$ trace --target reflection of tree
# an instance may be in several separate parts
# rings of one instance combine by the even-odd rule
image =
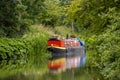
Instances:
[[[65,72],[61,73],[61,80],[75,80],[74,73],[74,69],[69,69],[71,70],[66,70]]]
[[[13,79],[13,77],[14,75],[18,75],[18,73],[20,73],[26,67],[26,61],[25,60],[2,60],[2,61],[0,61],[0,80],[1,80],[1,78],[6,78],[2,80],[15,80],[15,79]],[[10,79],[9,79],[10,78]],[[12,78],[12,79],[11,79]]]
[[[44,74],[41,80],[75,80],[74,69],[69,69],[64,72],[58,73],[48,73]]]
[[[51,72],[47,73],[43,75],[41,80],[61,80],[61,76],[60,73],[49,73]]]

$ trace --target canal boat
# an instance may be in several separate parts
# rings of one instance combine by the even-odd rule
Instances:
[[[80,56],[85,55],[85,50],[84,43],[82,41],[81,42],[79,38],[74,38],[64,39],[50,38],[48,41],[48,49],[47,47],[48,51],[50,51],[53,57],[54,56],[71,56],[82,55]]]

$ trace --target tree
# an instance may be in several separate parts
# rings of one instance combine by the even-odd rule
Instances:
[[[60,2],[55,0],[48,0],[50,1],[46,0],[44,3],[45,7],[45,11],[44,14],[41,15],[44,17],[41,17],[41,23],[45,25],[51,25],[52,26],[59,25],[59,21],[62,14],[62,7],[60,6]]]
[[[28,15],[28,19],[31,19],[33,21],[33,25],[35,23],[40,23],[40,19],[39,16],[40,18],[42,13],[43,15],[45,10],[43,9],[45,9],[44,2],[46,0],[24,0],[22,1],[23,5],[24,5],[28,8],[26,10],[29,16]]]
[[[63,5],[68,5],[74,0],[59,0],[62,6]]]
[[[0,13],[0,23],[1,21],[0,26],[1,26],[0,30],[3,32],[0,32],[2,34],[0,36],[4,36],[9,37],[17,36],[17,34],[15,33],[22,34],[21,32],[26,29],[26,25],[24,25],[22,26],[21,22],[22,22],[21,18],[24,16],[26,16],[25,12],[26,6],[22,5],[20,1],[11,0],[7,1],[9,0],[1,0],[0,3],[0,8],[1,6]],[[21,29],[24,28],[23,30]]]
[[[41,14],[43,10],[43,5],[44,7],[43,2],[45,0],[36,0],[32,1],[28,0],[8,0],[10,1],[6,0],[1,0],[0,3],[0,23],[1,21],[0,26],[0,37],[18,37],[22,35],[27,30],[30,25],[38,21],[39,17],[38,19],[39,14]]]

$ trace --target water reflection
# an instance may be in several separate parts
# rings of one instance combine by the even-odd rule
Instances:
[[[35,62],[37,61],[30,62],[32,61],[22,60],[6,60],[0,61],[0,80],[74,80],[76,77],[75,73],[77,72],[74,70],[82,66],[83,64],[84,66],[85,56],[86,55],[80,54],[76,54],[78,55],[74,55],[60,56],[61,55],[57,56],[52,56],[49,60],[47,65],[47,62],[44,66],[42,63],[36,63],[40,61]],[[41,67],[42,66],[44,67]]]
[[[70,55],[66,56],[59,56],[61,55],[57,56],[53,56],[49,59],[48,66],[49,70],[55,72],[60,72],[68,70],[66,69],[71,69],[78,68],[84,65],[86,58],[85,53],[84,55],[82,54],[77,55],[74,53],[75,55],[70,56],[72,55],[68,56]]]
[[[75,69],[76,69],[84,65],[85,63],[86,57],[85,53],[72,53],[72,55],[65,55],[67,56],[59,55],[54,55],[49,59],[48,66],[50,73],[61,73],[61,77],[60,80],[75,80]]]
[[[42,80],[42,74],[44,74],[48,71],[45,69],[47,69],[46,64],[42,64],[42,62],[40,66],[39,64],[41,63],[32,63],[36,61],[34,61],[30,63],[29,61],[25,60],[3,60],[1,61],[0,62],[0,80]]]
[[[9,79],[6,79],[6,77],[8,77],[20,73],[25,66],[26,62],[25,60],[2,60],[2,61],[0,61],[0,80],[9,80]],[[4,79],[5,78],[5,79]],[[12,79],[11,79],[12,80]]]

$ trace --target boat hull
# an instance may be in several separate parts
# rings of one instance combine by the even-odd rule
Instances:
[[[73,47],[65,48],[51,47],[48,48],[48,51],[52,52],[52,56],[81,56],[85,55],[85,48],[82,46],[76,46],[78,47]]]

